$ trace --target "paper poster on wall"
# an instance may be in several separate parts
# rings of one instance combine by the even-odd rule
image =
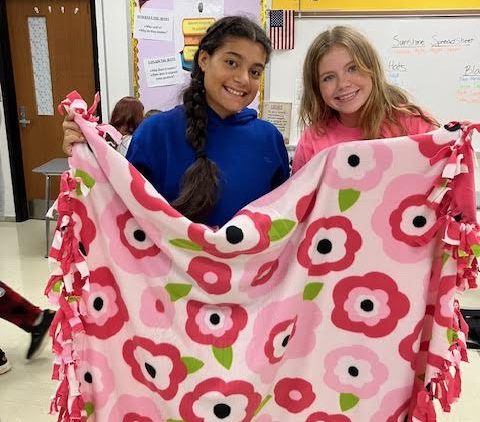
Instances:
[[[281,133],[284,139],[285,144],[289,143],[292,104],[284,102],[264,102],[263,107],[263,111],[262,118],[274,124]]]
[[[305,11],[326,11],[331,10],[354,11],[397,10],[448,10],[475,9],[479,9],[479,0],[424,0],[420,2],[417,0],[300,0],[300,10]]]
[[[181,0],[175,2],[174,6],[176,35],[175,36],[175,46],[180,55],[182,63],[182,69],[187,72],[191,71],[194,55],[198,48],[198,44],[208,28],[218,19],[224,16],[224,0],[215,0],[205,1]]]
[[[171,11],[167,10],[148,8],[144,8],[140,9],[136,9],[134,21],[134,37],[138,39],[163,40],[172,40],[173,36],[173,15]]]
[[[271,9],[293,10],[299,10],[300,6],[300,0],[272,0]]]
[[[144,58],[144,65],[148,87],[175,85],[181,83],[180,70],[180,62],[178,56],[168,56],[164,57],[160,57]]]
[[[151,0],[146,1],[130,0],[132,25],[134,24],[136,15],[140,14],[148,16],[151,10],[169,11],[171,15],[172,27],[172,37],[168,39],[151,39],[143,38],[132,28],[133,81],[135,94],[142,102],[147,110],[153,108],[167,110],[179,104],[182,100],[183,89],[189,84],[192,61],[200,40],[210,24],[225,16],[234,15],[246,16],[261,23],[262,13],[266,6],[266,0]],[[175,73],[177,68],[172,69],[159,66],[149,60],[168,57],[177,57],[178,74],[176,78],[171,72]],[[255,99],[251,107],[256,108],[259,102]],[[164,17],[168,15],[162,12]]]

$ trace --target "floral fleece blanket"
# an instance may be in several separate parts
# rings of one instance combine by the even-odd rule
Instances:
[[[425,135],[345,143],[321,153],[284,185],[240,210],[227,224],[217,230],[190,221],[171,207],[135,169],[102,138],[115,130],[98,123],[80,96],[72,92],[61,106],[71,108],[89,144],[75,145],[70,170],[62,176],[57,208],[60,217],[49,258],[55,265],[45,293],[60,307],[51,329],[55,359],[53,376],[60,381],[50,409],[63,421],[130,422],[371,422],[436,421],[433,401],[437,399],[445,412],[460,394],[460,362],[466,360],[466,326],[459,311],[456,294],[475,285],[480,244],[475,214],[471,133],[480,126],[454,123]]]

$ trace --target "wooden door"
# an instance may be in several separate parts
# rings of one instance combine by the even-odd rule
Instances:
[[[76,88],[87,101],[92,100],[95,89],[92,35],[92,19],[89,0],[6,0],[6,4],[13,72],[20,131],[22,156],[28,204],[45,198],[45,180],[41,174],[32,173],[32,169],[52,159],[64,157],[61,147],[62,132],[61,125],[63,118],[57,113],[57,106],[67,93]],[[52,199],[58,195],[58,179],[52,182]]]

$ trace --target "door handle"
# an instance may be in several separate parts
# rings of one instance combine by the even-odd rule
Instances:
[[[26,119],[26,107],[24,106],[20,106],[19,109],[19,124],[20,124],[22,128],[24,128],[29,124],[31,124],[31,121]]]

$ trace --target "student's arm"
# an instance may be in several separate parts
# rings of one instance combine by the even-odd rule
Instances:
[[[296,149],[295,148],[295,153],[293,158],[292,169],[292,174],[295,174],[302,167],[306,164],[307,160],[304,149],[303,143],[299,142],[299,143]]]
[[[272,190],[279,186],[283,183],[288,179],[290,174],[288,153],[286,149],[283,137],[279,131],[276,137],[276,143],[277,149],[280,159],[280,163],[279,167],[273,176],[271,184]]]

